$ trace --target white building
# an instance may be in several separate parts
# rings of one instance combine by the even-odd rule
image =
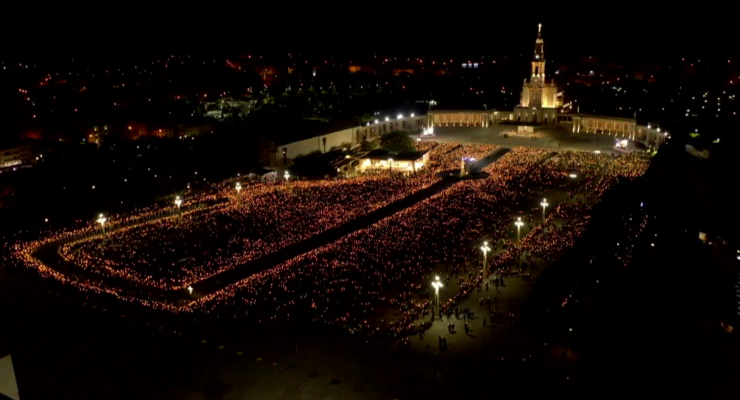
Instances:
[[[520,103],[514,110],[514,120],[520,122],[526,122],[552,124],[557,123],[557,111],[562,105],[562,97],[558,96],[557,86],[554,81],[547,81],[545,74],[545,70],[546,62],[544,54],[544,43],[541,32],[542,24],[538,24],[538,31],[533,58],[531,64],[531,75],[529,81],[525,79],[520,99]]]
[[[380,149],[376,149],[360,157],[358,167],[359,171],[382,170],[405,172],[415,172],[421,169],[429,160],[429,151],[418,151],[398,153]]]

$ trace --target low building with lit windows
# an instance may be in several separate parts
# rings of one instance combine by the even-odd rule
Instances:
[[[383,170],[405,172],[415,172],[424,167],[429,160],[429,151],[398,152],[394,152],[381,149],[377,149],[367,153],[359,158],[358,170],[362,171]]]

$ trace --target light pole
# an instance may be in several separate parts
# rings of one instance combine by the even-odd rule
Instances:
[[[289,182],[290,176],[290,175],[288,171],[286,169],[284,176],[287,184],[288,180]]]
[[[543,223],[545,219],[546,207],[549,206],[549,205],[546,199],[543,199],[541,205],[543,208]]]
[[[96,221],[97,222],[101,225],[101,228],[104,235],[105,235],[105,223],[107,220],[108,219],[104,217],[102,213],[101,213]]]
[[[483,251],[484,257],[483,267],[484,269],[485,270],[487,262],[487,252],[491,250],[487,241],[484,241],[484,243],[481,249]]]
[[[241,182],[237,182],[235,186],[235,189],[237,193],[237,203],[240,204],[240,192],[242,188],[242,187],[240,183]]]
[[[443,285],[441,281],[440,280],[439,276],[435,276],[435,281],[432,282],[432,286],[434,287],[435,291],[435,297],[437,309],[439,309],[439,288],[443,287]]]
[[[181,218],[181,210],[182,198],[181,200],[180,196],[176,196],[174,202],[177,207],[178,213],[178,217]]]
[[[518,217],[517,222],[516,220],[515,224],[517,227],[517,241],[520,242],[520,228],[525,224],[521,221],[521,217]]]
[[[188,291],[191,296],[193,292],[193,288],[192,286],[188,286],[187,291],[188,289]]]
[[[392,164],[393,160],[392,158],[388,158],[389,168],[389,175],[392,174]]]

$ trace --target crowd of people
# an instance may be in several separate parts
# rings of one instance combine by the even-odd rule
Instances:
[[[616,157],[582,152],[555,152],[550,149],[516,148],[482,170],[488,174],[484,179],[466,180],[407,209],[341,239],[185,304],[176,305],[67,276],[40,262],[33,254],[41,245],[59,246],[59,253],[71,263],[162,289],[181,289],[192,283],[275,251],[395,201],[436,182],[438,172],[459,168],[462,156],[480,159],[495,150],[495,146],[421,142],[423,146],[433,146],[427,171],[408,177],[386,173],[339,180],[277,182],[247,184],[238,193],[231,182],[189,203],[180,216],[170,209],[166,217],[153,218],[164,211],[155,208],[128,220],[105,234],[95,225],[16,247],[21,260],[48,275],[86,290],[104,292],[154,307],[176,311],[226,314],[263,322],[301,317],[346,328],[354,333],[402,335],[423,330],[435,306],[430,284],[439,275],[444,287],[437,312],[452,314],[460,300],[481,286],[492,274],[531,277],[526,269],[536,258],[552,261],[583,232],[592,202],[619,180],[636,178],[645,172],[648,164],[635,156]],[[543,221],[536,200],[556,191],[564,200],[554,205]],[[487,266],[482,270],[480,246],[484,239],[492,243],[493,250],[487,257]],[[526,224],[518,242],[513,222],[517,215]],[[196,207],[209,201],[209,207]]]
[[[178,210],[174,205],[142,209],[136,214],[108,216],[105,229],[94,221],[80,228],[54,232],[44,239],[23,244],[18,253],[29,262],[32,253],[41,246],[59,246],[58,252],[65,261],[96,273],[130,280],[140,284],[166,290],[181,290],[196,282],[263,256],[359,217],[439,181],[437,174],[442,171],[459,167],[460,157],[486,157],[496,146],[452,143],[418,142],[420,150],[430,150],[430,165],[418,173],[410,176],[382,172],[368,173],[347,179],[312,181],[286,181],[264,182],[242,179],[237,191],[234,178],[214,186],[210,192],[186,196]]]
[[[484,157],[496,148],[487,145],[421,142],[419,147],[431,150],[430,168],[409,177],[383,172],[368,173],[348,179],[335,180],[245,183],[238,192],[233,184],[217,186],[218,192],[210,197],[231,199],[202,211],[175,217],[150,220],[145,224],[133,224],[110,230],[110,234],[87,237],[61,246],[60,254],[70,263],[166,290],[181,290],[198,281],[264,256],[354,219],[407,196],[438,181],[437,172],[457,167],[462,157]]]
[[[378,333],[400,335],[423,330],[428,324],[419,318],[428,317],[434,307],[430,284],[436,275],[442,278],[443,287],[455,287],[454,291],[443,289],[446,298],[440,302],[440,312],[450,314],[461,299],[480,286],[486,275],[506,271],[530,277],[517,266],[523,258],[525,266],[536,257],[552,261],[583,232],[590,207],[585,201],[572,196],[580,191],[594,191],[596,186],[591,183],[600,175],[631,178],[638,175],[621,167],[613,168],[610,156],[565,154],[554,160],[552,150],[516,148],[486,169],[489,175],[486,179],[467,181],[363,230],[271,269],[258,274],[198,300],[190,306],[196,311],[248,315],[256,320],[267,321],[305,314],[315,320],[344,327],[352,332]],[[543,223],[534,223],[537,211],[533,209],[522,210],[531,200],[561,184],[552,177],[568,177],[574,170],[584,178],[567,186],[569,200],[556,205]],[[486,274],[481,271],[479,246],[484,239],[502,245],[489,254]],[[529,229],[518,244],[514,239],[513,216],[518,214],[528,223]],[[539,168],[551,170],[547,173],[532,173]]]

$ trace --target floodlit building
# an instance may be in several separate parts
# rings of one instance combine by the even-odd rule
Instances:
[[[398,153],[380,149],[376,149],[367,153],[359,158],[358,170],[362,171],[375,170],[384,170],[406,172],[415,172],[423,168],[429,160],[429,151],[418,151]]]
[[[557,86],[554,81],[547,81],[545,74],[546,62],[544,54],[544,42],[542,36],[542,24],[538,24],[538,31],[533,58],[531,64],[531,75],[528,81],[525,79],[522,90],[520,100],[520,104],[514,109],[514,119],[519,122],[527,122],[551,124],[557,122],[557,109],[562,106],[562,97],[558,96]]]
[[[544,51],[544,41],[542,37],[542,24],[539,24],[534,53],[531,63],[531,68],[529,80],[525,79],[522,88],[519,105],[515,107],[513,111],[499,110],[464,110],[452,111],[436,110],[428,112],[430,126],[474,126],[487,127],[491,125],[506,122],[541,124],[555,124],[559,122],[558,110],[563,104],[562,94],[558,92],[556,83],[552,80],[548,81],[545,76],[546,66]],[[463,64],[467,68],[475,68],[477,64]]]
[[[534,133],[536,127],[554,124],[570,124],[573,133],[610,136],[619,140],[620,148],[623,139],[642,144],[650,149],[656,149],[671,137],[666,132],[662,132],[658,129],[638,125],[636,118],[623,118],[610,116],[581,114],[578,106],[576,112],[565,113],[565,108],[572,112],[572,103],[563,108],[562,92],[558,92],[556,82],[546,79],[546,61],[544,51],[544,41],[542,37],[542,24],[539,24],[529,78],[524,80],[519,103],[513,110],[490,110],[486,108],[482,110],[430,110],[427,115],[428,129],[435,127],[489,127],[499,124],[519,124],[518,133],[528,135]],[[471,68],[471,64],[463,64],[463,68]]]
[[[15,167],[32,162],[34,158],[34,153],[31,145],[22,145],[17,147],[7,148],[0,148],[0,169]]]
[[[235,114],[241,117],[249,113],[256,105],[256,100],[242,100],[229,98],[225,98],[215,102],[205,102],[204,104],[206,111],[205,116],[217,119],[223,119],[231,116]]]

